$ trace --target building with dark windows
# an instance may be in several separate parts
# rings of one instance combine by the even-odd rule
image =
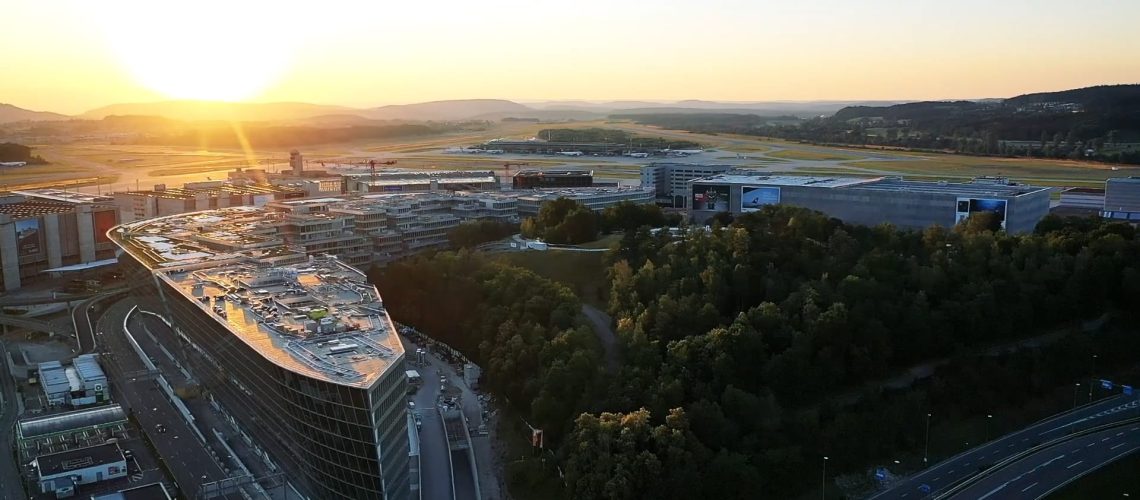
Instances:
[[[40,278],[50,276],[49,271],[76,271],[113,263],[115,246],[104,236],[107,230],[119,223],[119,214],[110,197],[48,189],[0,193],[0,291],[13,291]]]
[[[895,177],[870,178],[818,176],[721,174],[692,181],[690,198],[687,203],[692,219],[702,224],[718,212],[728,212],[737,215],[762,209],[764,205],[783,204],[813,209],[849,223],[871,226],[886,223],[902,228],[919,229],[934,225],[952,227],[975,213],[988,212],[997,215],[1003,229],[1012,233],[1031,232],[1048,212],[1050,203],[1050,188],[1029,186],[1010,182],[1004,178],[981,177],[969,182],[930,182],[910,181]]]
[[[171,321],[178,336],[178,344],[165,346],[183,361],[226,412],[233,416],[273,463],[282,469],[292,486],[311,499],[402,499],[411,498],[404,350],[378,293],[361,272],[332,256],[307,255],[303,249],[287,247],[277,235],[257,229],[279,216],[258,208],[242,207],[180,215],[121,225],[111,231],[111,239],[125,251],[119,259],[142,304]]]
[[[528,169],[517,172],[512,179],[512,189],[560,188],[589,187],[593,186],[593,172],[586,170],[544,170]]]
[[[640,182],[642,188],[654,190],[658,205],[676,208],[682,208],[686,206],[686,201],[690,196],[690,182],[700,178],[732,171],[735,167],[728,165],[663,162],[655,162],[641,167],[640,172]]]

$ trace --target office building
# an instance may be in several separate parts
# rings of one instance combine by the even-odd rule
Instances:
[[[112,443],[77,449],[36,457],[34,464],[41,493],[53,493],[60,498],[74,495],[78,486],[114,479],[127,477],[126,459],[117,444]]]
[[[118,192],[110,194],[120,211],[120,221],[125,222],[191,212],[236,206],[261,206],[271,201],[302,198],[308,195],[306,191],[299,187],[256,184],[244,181],[206,181],[189,183],[180,188],[168,188],[164,185],[155,185],[153,190]]]
[[[657,162],[641,167],[640,171],[641,187],[654,190],[657,204],[675,208],[683,208],[690,195],[689,189],[691,180],[731,171],[735,168],[730,165],[712,165],[685,163]]]
[[[1106,218],[1131,221],[1140,221],[1140,177],[1126,177],[1122,178],[1111,178],[1106,181],[1104,199],[1104,204],[1102,216]]]
[[[386,171],[371,173],[356,173],[343,175],[343,193],[402,193],[452,191],[482,191],[499,189],[500,185],[493,171],[487,170],[455,171]]]
[[[524,189],[543,189],[589,187],[593,186],[594,180],[592,171],[586,170],[548,170],[529,169],[518,171],[512,178],[512,187],[517,190]]]
[[[688,207],[694,222],[703,223],[720,211],[739,214],[758,210],[769,204],[785,204],[816,210],[849,223],[872,226],[887,222],[901,228],[919,229],[934,225],[951,227],[977,212],[991,212],[998,215],[1003,228],[1012,233],[1030,232],[1049,211],[1049,188],[1020,185],[1003,178],[978,178],[971,182],[927,182],[909,181],[894,177],[875,178],[721,174],[693,181]]]
[[[135,294],[151,301],[176,328],[178,344],[165,346],[188,366],[198,380],[283,471],[293,487],[309,498],[409,498],[411,494],[403,348],[379,294],[360,271],[332,256],[303,256],[303,262],[283,265],[281,256],[298,254],[273,234],[249,235],[252,227],[277,225],[281,214],[259,208],[241,207],[152,219],[118,226],[111,233],[113,241],[124,251],[120,259]],[[211,244],[199,239],[203,227],[209,229]]]

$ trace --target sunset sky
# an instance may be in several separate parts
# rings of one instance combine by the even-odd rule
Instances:
[[[296,101],[363,106],[459,98],[709,100],[925,99],[997,97],[1099,84],[1140,82],[1139,0],[1056,1],[1052,0],[822,0],[782,1],[711,0],[601,1],[436,0],[432,2],[203,0],[188,2],[49,0],[19,0],[5,4],[0,42],[0,101],[31,109],[75,113],[111,103],[187,98],[265,101]]]

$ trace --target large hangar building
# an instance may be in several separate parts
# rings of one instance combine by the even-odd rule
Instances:
[[[896,177],[859,178],[855,177],[775,175],[745,175],[721,174],[694,180],[691,184],[691,195],[687,201],[691,216],[695,222],[703,223],[719,212],[729,212],[736,215],[759,210],[765,205],[784,204],[813,209],[849,223],[872,226],[887,222],[901,228],[919,229],[934,225],[952,227],[976,212],[991,212],[997,214],[1005,230],[1012,233],[1031,232],[1048,211],[1050,204],[1050,188],[1016,184],[1004,178],[984,177],[968,182],[939,182],[911,181]]]

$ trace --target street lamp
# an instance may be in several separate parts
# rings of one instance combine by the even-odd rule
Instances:
[[[826,500],[826,465],[829,457],[825,456],[823,458],[823,465],[822,470],[823,470],[821,482],[821,499]]]
[[[993,415],[991,414],[987,414],[987,417],[985,429],[985,441],[990,441],[989,434],[990,423],[993,417]]]
[[[930,423],[932,414],[927,412],[926,417],[926,434],[924,450],[924,456],[923,461],[924,469],[928,464],[929,441],[930,439]]]
[[[1074,390],[1073,407],[1075,410],[1075,408],[1077,404],[1078,391],[1081,385],[1079,382],[1075,383]]]
[[[1088,394],[1089,400],[1090,405],[1093,399],[1093,389],[1094,381],[1091,377],[1095,377],[1095,363],[1098,356],[1099,355],[1093,354],[1091,364],[1092,369],[1090,370],[1090,381]]]

